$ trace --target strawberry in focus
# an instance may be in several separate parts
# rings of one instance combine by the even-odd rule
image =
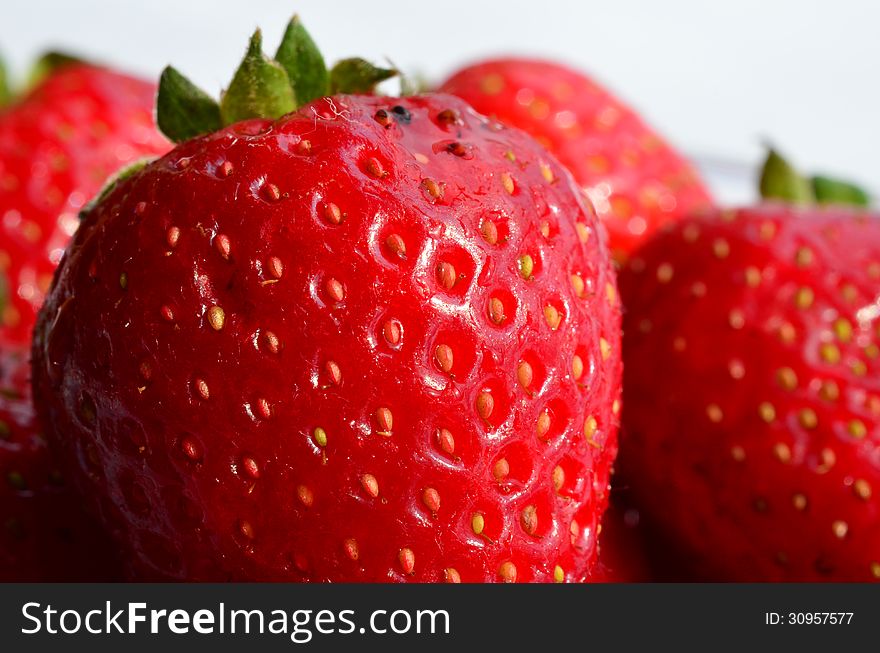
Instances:
[[[576,181],[584,187],[609,232],[611,248],[616,259],[623,260],[645,238],[661,227],[690,212],[708,209],[711,204],[709,192],[691,165],[637,115],[633,110],[585,75],[557,63],[526,59],[499,59],[476,64],[460,70],[440,86],[441,91],[459,96],[472,105],[477,111],[525,131],[545,145],[572,173]]]
[[[633,257],[621,275],[621,290],[630,300],[625,322],[627,380],[621,469],[642,513],[691,564],[691,574],[697,579],[743,581],[867,581],[880,579],[880,313],[880,219],[866,210],[839,206],[812,208],[776,202],[683,221],[660,234]]]
[[[616,444],[620,380],[619,304],[603,229],[565,169],[528,135],[486,119],[457,98],[444,95],[402,98],[343,94],[369,90],[377,75],[362,62],[342,61],[328,73],[301,26],[294,20],[274,61],[263,56],[258,33],[219,107],[172,69],[165,72],[159,95],[159,123],[180,140],[202,133],[119,183],[88,212],[60,267],[36,330],[34,371],[38,403],[72,473],[115,532],[137,579],[473,582],[583,581],[592,574]]]
[[[83,513],[78,496],[67,487],[52,458],[46,442],[39,431],[30,391],[28,350],[21,346],[0,341],[0,582],[75,582],[115,580],[120,574],[111,547],[95,524]]]
[[[104,184],[107,178],[123,166],[139,158],[161,154],[170,146],[154,127],[152,116],[155,89],[154,85],[93,65],[66,61],[52,71],[25,96],[0,111],[0,272],[8,299],[0,309],[0,333],[9,341],[28,342],[37,312],[65,246],[78,224],[77,213]]]

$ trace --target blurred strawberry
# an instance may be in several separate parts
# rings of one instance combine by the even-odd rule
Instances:
[[[500,59],[476,64],[460,70],[440,86],[440,90],[463,98],[479,111],[530,133],[555,154],[586,190],[609,232],[612,251],[618,260],[623,260],[645,237],[689,212],[707,209],[711,203],[709,192],[691,165],[624,103],[585,75],[557,63],[527,59]]]
[[[164,153],[170,146],[153,126],[152,110],[155,86],[102,67],[77,62],[59,55],[48,55],[38,66],[42,79],[24,96],[0,110],[0,276],[5,276],[7,301],[0,305],[0,334],[9,341],[28,342],[36,314],[67,242],[78,225],[78,212],[101,188],[109,176],[135,160]]]

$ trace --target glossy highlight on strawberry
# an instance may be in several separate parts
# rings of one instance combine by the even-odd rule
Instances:
[[[710,194],[692,166],[644,122],[640,116],[593,80],[574,70],[554,62],[517,58],[484,61],[458,71],[440,86],[440,91],[460,96],[480,112],[528,132],[554,153],[585,189],[609,232],[612,251],[621,260],[658,228],[690,212],[706,210],[711,204]]]
[[[8,301],[0,300],[0,334],[9,341],[28,342],[37,312],[67,243],[78,225],[78,213],[103,186],[108,177],[124,166],[138,159],[163,153],[171,147],[154,127],[152,115],[155,87],[143,81],[97,66],[81,63],[68,63],[53,71],[24,97],[0,111],[0,276],[4,277]]]
[[[442,95],[402,98],[339,95],[320,99],[279,120],[251,119],[193,139],[122,182],[88,213],[59,271],[36,331],[34,368],[40,408],[80,485],[118,534],[135,577],[216,580],[483,582],[582,581],[590,576],[596,557],[596,534],[607,500],[610,468],[616,452],[620,377],[619,302],[603,229],[565,169],[529,136],[484,118],[459,99]]]
[[[723,213],[702,219],[689,219],[666,230],[631,259],[621,276],[621,290],[631,306],[624,322],[626,378],[622,473],[643,513],[692,564],[691,572],[697,579],[747,581],[875,581],[880,579],[880,290],[880,220],[875,214],[849,208],[795,208],[777,202]]]

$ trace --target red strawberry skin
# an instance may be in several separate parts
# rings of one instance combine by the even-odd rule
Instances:
[[[480,112],[523,130],[535,137],[551,151],[585,189],[609,232],[614,257],[622,260],[647,236],[684,213],[707,209],[711,203],[709,192],[691,165],[645,123],[639,115],[590,78],[560,64],[538,60],[509,58],[482,62],[460,70],[440,86],[441,90],[462,97]]]
[[[6,339],[21,342],[29,341],[35,317],[64,248],[78,224],[77,213],[102,187],[109,176],[134,160],[164,153],[171,147],[153,126],[152,109],[155,91],[154,85],[99,67],[72,63],[54,72],[20,101],[0,112],[0,273],[6,276],[11,301],[0,314],[0,332]]]
[[[121,569],[116,565],[112,547],[103,534],[82,509],[79,498],[65,483],[38,427],[30,391],[29,351],[22,346],[0,341],[0,582],[66,582],[111,581],[120,577]]]
[[[563,167],[527,135],[486,120],[457,98],[440,95],[402,99],[344,96],[321,100],[276,122],[251,120],[188,142],[126,181],[86,216],[56,279],[36,331],[34,364],[39,405],[72,470],[121,537],[134,575],[141,578],[402,582],[583,581],[591,574],[615,450],[620,377],[619,308],[611,264],[597,219]]]
[[[631,306],[625,320],[627,381],[622,470],[640,508],[693,564],[697,578],[740,581],[864,581],[880,579],[880,319],[880,223],[875,216],[841,209],[799,210],[779,205],[767,205],[679,223],[648,244],[621,274],[621,291]]]

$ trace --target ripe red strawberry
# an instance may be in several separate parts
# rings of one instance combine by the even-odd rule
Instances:
[[[100,67],[78,63],[68,63],[55,70],[23,98],[0,111],[0,277],[5,276],[9,301],[0,308],[0,332],[7,339],[22,342],[29,341],[36,314],[64,248],[78,223],[77,213],[103,185],[109,175],[135,160],[167,152],[169,145],[154,127],[151,113],[155,89],[153,85]]]
[[[607,501],[609,470],[615,454],[619,379],[619,304],[602,230],[566,171],[530,137],[487,120],[457,98],[443,95],[397,98],[337,94],[278,119],[249,118],[190,140],[121,183],[88,213],[62,265],[37,327],[34,364],[40,407],[85,492],[99,499],[104,518],[123,532],[121,543],[139,578],[346,581],[581,581],[589,576],[596,557],[595,533]],[[294,106],[289,75],[301,100],[303,79],[324,93],[327,75],[294,76],[262,55],[258,34],[219,108],[172,70],[166,71],[159,97],[159,122],[179,134],[199,131],[191,121],[197,104],[205,121],[285,113]],[[331,89],[362,88],[359,63],[344,62],[330,72]],[[294,21],[277,56],[313,45]],[[184,122],[162,112],[180,107]]]
[[[616,258],[623,259],[645,238],[661,226],[688,212],[709,208],[711,201],[708,191],[693,168],[630,108],[591,79],[576,71],[556,63],[524,59],[501,59],[481,63],[462,69],[441,85],[440,90],[461,97],[482,113],[524,130],[542,142],[572,173],[574,177],[587,191],[609,232],[612,250]]]
[[[30,394],[27,349],[0,340],[0,582],[60,582],[113,580],[117,574],[111,547],[95,524],[83,513],[79,499],[65,484],[38,429]]]
[[[621,290],[630,308],[625,320],[627,381],[623,472],[642,509],[692,563],[698,577],[716,580],[767,581],[880,580],[880,285],[880,222],[875,215],[847,208],[803,209],[776,203],[681,222],[648,243],[622,272]]]

